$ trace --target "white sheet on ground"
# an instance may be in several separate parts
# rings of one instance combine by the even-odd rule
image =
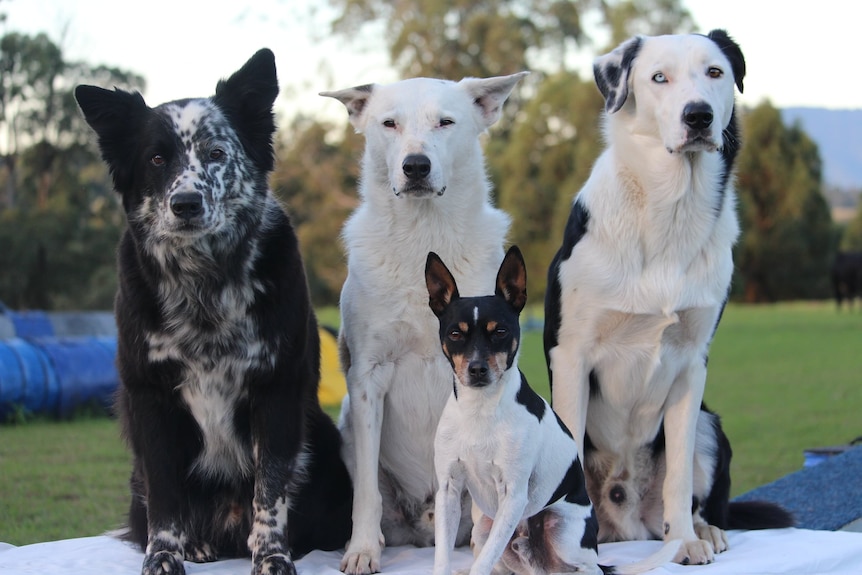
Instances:
[[[670,564],[650,572],[651,575],[685,574],[690,575],[776,575],[780,574],[805,575],[862,575],[862,533],[817,531],[797,529],[759,531],[729,531],[730,550],[718,556],[715,563],[704,566],[683,566]],[[0,575],[14,575],[36,573],[43,575],[99,575],[109,573],[113,575],[139,575],[143,555],[131,546],[106,535],[12,547],[0,543]],[[385,549],[381,571],[386,575],[430,575],[433,567],[433,548],[396,547]],[[604,564],[621,564],[636,561],[658,550],[662,543],[653,541],[600,544],[600,561]],[[297,562],[299,575],[340,575],[338,567],[342,552],[315,551]],[[249,559],[233,559],[205,564],[185,563],[187,575],[241,575],[249,573],[251,564]],[[473,560],[468,548],[459,548],[453,554],[452,569],[467,569]]]

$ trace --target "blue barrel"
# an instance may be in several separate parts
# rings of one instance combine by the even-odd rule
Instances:
[[[19,338],[0,340],[0,420],[4,419],[16,409],[22,408],[31,413],[55,412],[60,396],[59,383],[49,358],[39,347]]]
[[[43,311],[7,311],[7,314],[11,320],[15,328],[15,333],[17,337],[22,338],[49,336],[54,335],[54,329],[49,315]]]
[[[115,366],[116,348],[115,338],[105,337],[78,337],[74,338],[40,338],[32,340],[50,358],[59,386],[59,400],[57,406],[57,415],[67,416],[77,407],[81,405],[96,402],[106,407],[111,406],[114,393],[119,383],[119,377]]]

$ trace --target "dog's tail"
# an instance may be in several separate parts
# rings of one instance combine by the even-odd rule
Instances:
[[[765,501],[733,501],[728,504],[728,529],[742,529],[749,530],[793,527],[795,523],[793,515],[782,507],[774,503]]]
[[[630,564],[609,566],[599,565],[604,575],[636,575],[659,567],[672,561],[681,547],[683,541],[680,539],[675,539],[664,544],[661,549],[649,556],[639,561]]]

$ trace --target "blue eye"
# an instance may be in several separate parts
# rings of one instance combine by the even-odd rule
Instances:
[[[654,74],[652,78],[652,80],[656,83],[667,83],[667,79],[665,75],[663,73],[659,72],[655,74]]]

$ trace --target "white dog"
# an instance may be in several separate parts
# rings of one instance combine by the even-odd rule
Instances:
[[[491,204],[479,136],[500,117],[502,105],[524,73],[486,79],[467,78],[459,82],[423,78],[323,93],[346,104],[351,124],[367,138],[360,187],[361,204],[344,226],[343,236],[348,254],[348,276],[342,291],[340,348],[349,393],[342,407],[341,424],[345,459],[354,479],[353,533],[340,568],[351,575],[378,572],[383,543],[427,546],[433,544],[433,499],[437,488],[433,465],[433,437],[441,413],[452,388],[451,368],[439,348],[435,318],[428,306],[423,271],[430,250],[446,258],[466,293],[479,292],[492,283],[501,260],[510,218]],[[457,542],[466,543],[470,527],[469,513],[465,513]]]
[[[574,434],[584,459],[588,488],[599,518],[599,541],[652,538],[683,539],[676,562],[704,564],[728,547],[723,528],[785,526],[791,521],[786,512],[769,504],[757,506],[751,523],[741,521],[742,504],[728,504],[730,447],[716,416],[702,406],[709,344],[727,298],[733,267],[731,250],[739,232],[731,170],[739,145],[734,109],[734,83],[742,92],[745,63],[740,47],[720,29],[709,34],[633,38],[595,61],[595,79],[606,101],[605,132],[607,147],[575,200],[560,249],[550,266],[546,307],[545,348],[551,376],[554,407]]]

